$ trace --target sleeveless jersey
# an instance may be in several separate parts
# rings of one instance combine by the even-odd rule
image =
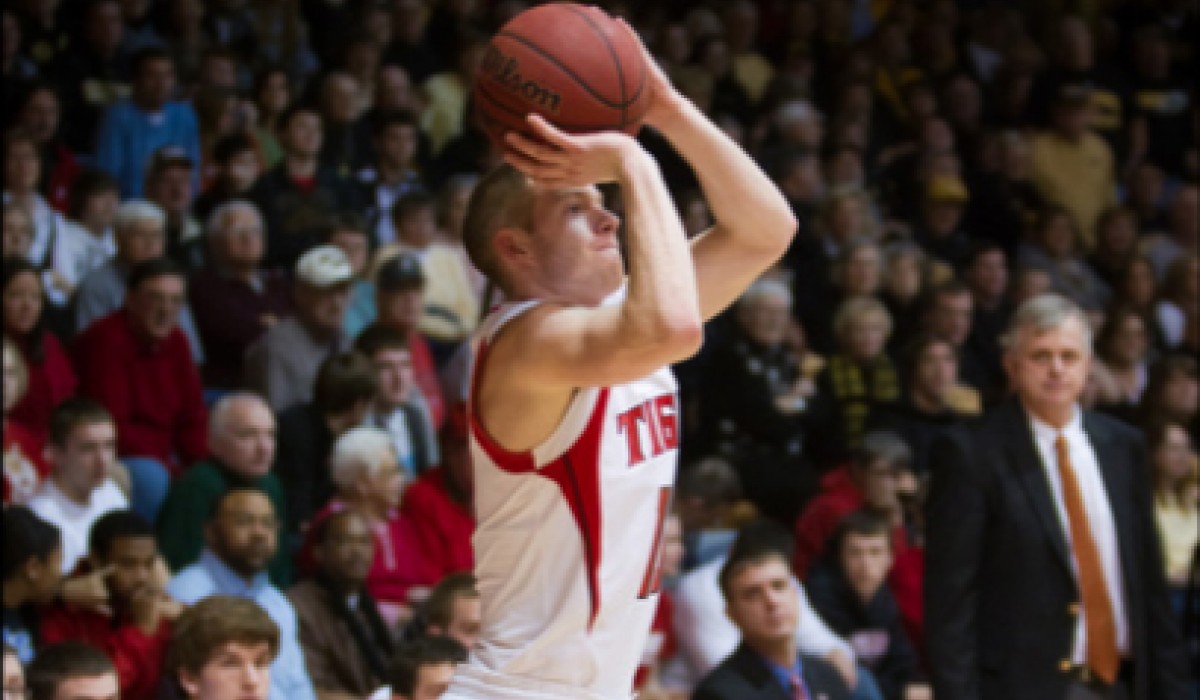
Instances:
[[[475,569],[482,606],[481,641],[468,663],[460,666],[446,698],[456,700],[552,699],[628,700],[658,602],[660,546],[663,519],[669,509],[675,472],[680,429],[674,376],[666,366],[630,384],[577,390],[558,426],[544,443],[527,452],[509,452],[493,441],[481,424],[474,396],[487,366],[489,344],[503,325],[536,305],[536,301],[499,307],[477,331],[469,411],[477,528],[473,538]]]

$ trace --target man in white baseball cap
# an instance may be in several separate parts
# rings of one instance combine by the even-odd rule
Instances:
[[[313,385],[320,364],[332,353],[348,350],[351,340],[343,331],[345,316],[349,301],[353,270],[350,262],[340,248],[332,245],[321,245],[308,251],[298,259],[295,268],[294,315],[277,323],[247,350],[245,361],[246,381],[250,387],[261,392],[276,413],[297,404],[311,400]]]

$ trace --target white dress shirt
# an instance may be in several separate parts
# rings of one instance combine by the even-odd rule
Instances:
[[[1067,443],[1071,465],[1076,477],[1092,535],[1096,545],[1115,620],[1117,648],[1124,655],[1129,653],[1129,628],[1124,583],[1120,565],[1116,526],[1095,452],[1083,428],[1081,412],[1077,408],[1075,414],[1061,432]],[[1036,447],[1041,459],[1068,548],[1072,553],[1071,534],[1061,484],[1055,444],[1060,434],[1059,430],[1031,416],[1030,420]],[[1086,637],[1085,611],[1081,601],[1077,618],[1075,641],[1072,652],[1072,661],[1079,666],[1085,663]],[[1071,564],[1072,570],[1078,577],[1076,560],[1072,554]]]

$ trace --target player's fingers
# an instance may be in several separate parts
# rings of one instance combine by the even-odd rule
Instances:
[[[538,114],[530,113],[525,120],[533,129],[536,135],[542,138],[550,144],[561,149],[571,149],[578,148],[578,145],[570,135],[557,128]]]
[[[540,162],[546,163],[563,162],[567,156],[559,149],[516,132],[509,132],[506,136],[507,145],[529,157]]]
[[[504,161],[530,177],[540,182],[546,178],[557,178],[563,176],[565,168],[559,165],[543,163],[519,151],[507,149],[504,155]]]

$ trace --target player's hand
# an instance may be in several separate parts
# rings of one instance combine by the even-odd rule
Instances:
[[[618,17],[614,19],[637,39],[648,74],[648,87],[650,91],[650,104],[643,122],[660,129],[668,121],[677,115],[680,104],[686,100],[674,87],[670,80],[640,38],[637,32],[622,18]]]
[[[628,160],[644,153],[639,145],[628,135],[614,131],[609,131],[586,134],[569,134],[560,130],[538,115],[532,114],[526,117],[535,139],[513,131],[506,134],[505,161],[541,185],[549,187],[576,187],[618,181]]]

